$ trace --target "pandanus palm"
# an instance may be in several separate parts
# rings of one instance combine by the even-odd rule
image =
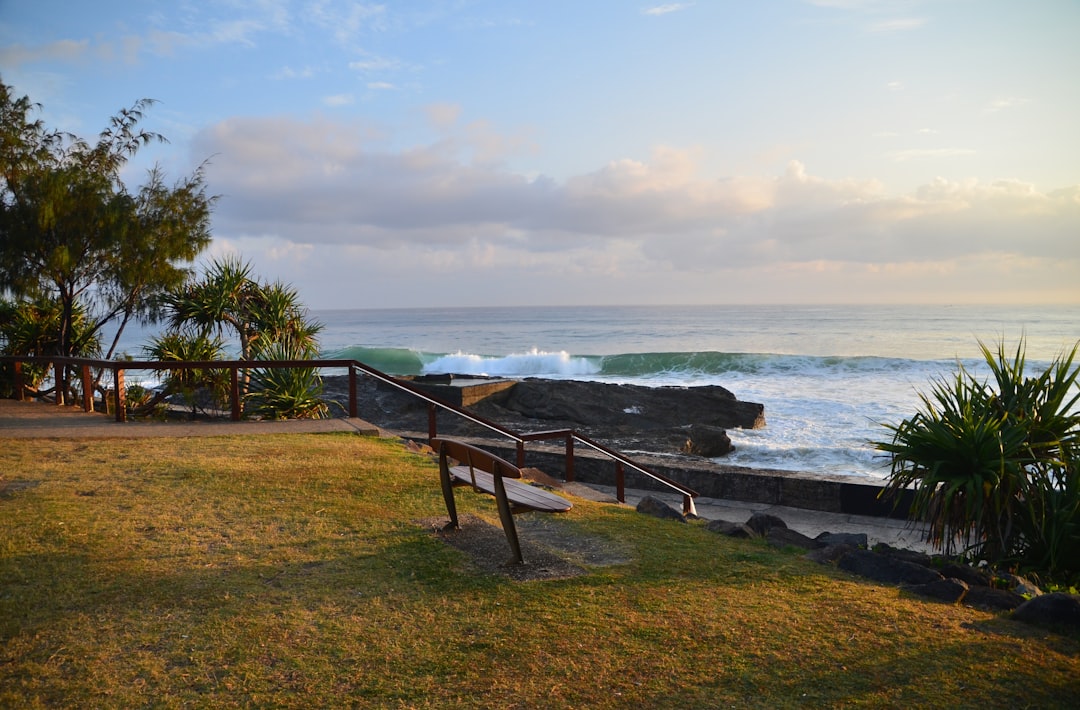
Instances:
[[[994,562],[1017,563],[1055,576],[1080,573],[1080,423],[1078,380],[1080,371],[1074,364],[1079,344],[1057,358],[1036,376],[1026,376],[1025,344],[1022,340],[1013,356],[1007,356],[1003,342],[995,351],[979,343],[992,378],[982,381],[960,366],[954,377],[934,381],[929,394],[921,394],[923,409],[897,425],[890,425],[892,439],[874,445],[891,456],[892,462],[886,493],[894,495],[909,488],[914,490],[912,515],[928,523],[928,541],[950,553],[960,549],[974,557]]]

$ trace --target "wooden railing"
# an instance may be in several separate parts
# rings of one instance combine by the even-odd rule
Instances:
[[[581,444],[614,461],[617,499],[625,503],[625,469],[629,468],[677,492],[682,496],[684,513],[694,513],[694,498],[698,495],[696,491],[636,463],[622,454],[570,429],[520,434],[453,404],[440,399],[402,380],[389,375],[358,361],[347,359],[260,361],[242,360],[218,361],[145,361],[63,357],[24,357],[2,356],[0,362],[11,363],[14,371],[15,399],[25,400],[26,390],[23,368],[24,363],[44,364],[53,368],[55,382],[63,381],[60,368],[70,368],[77,371],[82,385],[82,408],[88,412],[94,411],[93,389],[94,377],[93,368],[110,371],[116,422],[127,421],[125,373],[130,370],[170,371],[190,369],[230,370],[230,417],[235,421],[242,419],[241,372],[245,370],[291,368],[346,369],[348,376],[348,417],[358,417],[357,374],[369,376],[425,402],[428,409],[428,440],[438,438],[437,414],[441,409],[516,442],[518,467],[525,466],[525,443],[532,441],[548,441],[558,439],[565,441],[565,477],[568,482],[574,481],[575,444]],[[64,397],[57,397],[57,404],[64,404]]]

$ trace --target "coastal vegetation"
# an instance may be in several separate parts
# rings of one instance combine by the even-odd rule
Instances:
[[[224,330],[231,329],[238,336],[240,357],[246,360],[307,360],[317,355],[319,325],[307,319],[295,289],[280,283],[261,283],[252,275],[250,266],[231,256],[211,262],[200,280],[192,282],[194,260],[210,243],[210,214],[216,198],[207,194],[203,165],[171,187],[166,185],[164,173],[155,165],[140,188],[130,189],[122,179],[122,170],[144,145],[166,141],[163,135],[139,127],[152,101],[143,99],[116,114],[94,142],[49,127],[31,116],[39,107],[0,81],[0,355],[101,357],[104,327],[114,327],[114,337],[103,357],[112,359],[125,327],[134,319],[147,325],[166,319],[171,327],[145,347],[149,358],[165,360],[214,360],[225,356]],[[249,412],[265,418],[324,416],[327,409],[319,397],[321,383],[314,367],[279,370],[253,368],[244,372],[243,404]],[[227,395],[228,379],[221,370],[177,371],[168,373],[165,390],[155,398],[148,391],[128,399],[151,411],[165,397],[177,394],[194,414],[201,404],[216,405]],[[54,371],[37,363],[24,369],[24,383],[37,390],[51,374],[56,402],[74,401],[79,380],[62,367]],[[0,394],[12,395],[13,376],[0,370]]]
[[[441,541],[427,521],[445,515],[434,462],[394,441],[343,434],[176,439],[3,441],[0,456],[0,707],[511,707],[929,707],[1068,707],[1080,692],[1080,637],[1015,622],[994,613],[923,600],[891,587],[863,581],[758,541],[721,538],[697,525],[654,519],[627,508],[574,498],[574,509],[551,521],[563,536],[617,545],[623,560],[606,566],[586,566],[582,576],[521,583],[473,564],[468,554]],[[497,521],[490,499],[464,495],[460,512]]]
[[[309,360],[319,356],[318,335],[322,326],[308,317],[295,289],[281,282],[264,283],[254,276],[250,265],[233,256],[211,261],[201,278],[170,290],[160,297],[162,308],[170,327],[165,333],[152,339],[146,350],[147,356],[161,360],[217,360],[225,357],[225,333],[236,335],[240,360]],[[327,415],[327,405],[321,400],[322,382],[316,367],[285,368],[255,368],[245,371],[243,382],[243,402],[247,411],[263,418],[319,418]],[[222,370],[177,370],[168,372],[164,391],[180,393],[195,409],[198,393],[210,394],[210,402],[219,402],[227,398],[227,383]]]
[[[99,356],[104,326],[115,325],[117,333],[105,357],[111,357],[124,327],[134,319],[153,320],[154,297],[184,282],[191,274],[188,266],[210,242],[210,212],[215,199],[207,194],[202,166],[173,185],[167,185],[163,171],[155,166],[138,189],[130,189],[122,179],[122,170],[144,145],[166,141],[163,135],[142,129],[139,124],[153,101],[141,100],[116,114],[94,142],[48,127],[31,116],[39,107],[0,81],[0,295],[11,299],[4,308],[22,322],[31,322],[40,333],[29,340],[14,337],[5,329],[3,345],[6,351],[38,355]],[[61,369],[55,393],[60,402],[69,397],[66,369]],[[52,333],[43,338],[46,326]]]
[[[934,382],[929,392],[920,395],[923,409],[897,425],[889,425],[893,438],[875,445],[893,459],[886,494],[914,488],[913,516],[928,523],[928,541],[949,554],[958,552],[972,560],[999,566],[1015,567],[1057,583],[1076,584],[1080,579],[1080,410],[1079,367],[1074,363],[1079,345],[1060,355],[1040,374],[1028,375],[1023,340],[1010,356],[1003,341],[995,350],[979,343],[990,376],[983,379],[960,366],[954,376]]]

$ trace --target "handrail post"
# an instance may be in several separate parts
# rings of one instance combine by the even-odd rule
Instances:
[[[616,461],[616,494],[617,500],[621,503],[625,503],[625,471],[623,463],[620,461]]]
[[[428,425],[429,441],[433,440],[437,438],[437,408],[433,403],[429,402],[428,405]]]
[[[24,390],[25,386],[23,372],[22,361],[15,361],[13,365],[14,373],[15,399],[18,401],[25,401],[25,397]]]
[[[575,479],[574,462],[574,443],[573,434],[571,431],[566,438],[566,453],[565,476],[566,482],[573,482]]]
[[[693,499],[693,497],[688,494],[684,494],[683,499],[683,515],[692,515],[696,516],[696,508]]]
[[[83,408],[85,412],[94,412],[92,384],[92,375],[90,365],[83,364],[81,369],[83,397]]]
[[[54,361],[53,365],[54,381],[54,397],[56,406],[63,406],[65,403],[66,394],[62,385],[62,369],[64,366],[59,363]]]
[[[517,449],[516,464],[518,468],[523,468],[525,463],[525,453],[524,440],[518,439],[516,446]]]
[[[358,414],[357,403],[357,375],[354,367],[348,366],[349,395],[349,418],[357,418]]]
[[[231,417],[232,421],[239,421],[241,412],[240,403],[239,376],[239,368],[235,365],[230,367],[230,389],[231,411]]]
[[[124,370],[117,366],[114,370],[115,411],[115,417],[116,421],[121,423],[126,422],[126,398],[124,382]]]

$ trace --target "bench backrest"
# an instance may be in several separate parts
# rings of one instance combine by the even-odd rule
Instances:
[[[522,478],[520,469],[501,458],[474,446],[457,440],[436,438],[431,440],[431,446],[440,456],[440,465],[447,465],[446,459],[451,458],[466,466],[508,478]]]

